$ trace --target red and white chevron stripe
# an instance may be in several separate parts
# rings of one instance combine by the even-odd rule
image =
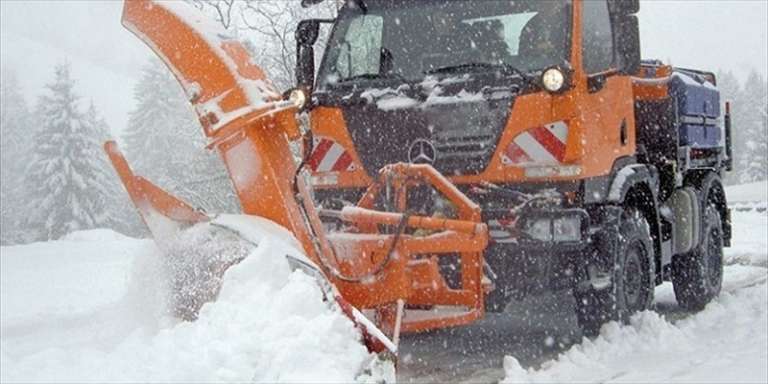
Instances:
[[[502,156],[502,163],[506,165],[523,165],[530,164],[557,165],[562,162],[565,154],[568,126],[563,120],[549,124],[529,129],[516,136],[508,146]]]
[[[307,164],[313,172],[328,172],[353,171],[355,168],[351,154],[336,142],[330,139],[329,138],[315,138],[314,147]]]

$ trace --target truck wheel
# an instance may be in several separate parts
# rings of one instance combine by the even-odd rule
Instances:
[[[617,251],[615,255],[612,282],[611,286],[600,290],[592,288],[585,292],[574,291],[577,319],[584,335],[590,337],[598,335],[602,324],[611,321],[620,321],[626,323],[632,314],[649,308],[652,303],[655,285],[655,278],[654,249],[649,227],[647,221],[640,212],[634,209],[626,209],[622,216]]]
[[[708,204],[704,217],[704,230],[701,243],[692,251],[684,255],[677,255],[673,258],[672,269],[672,279],[674,292],[679,305],[688,310],[700,310],[715,297],[720,293],[723,273],[723,246],[722,225],[719,213],[714,206]]]

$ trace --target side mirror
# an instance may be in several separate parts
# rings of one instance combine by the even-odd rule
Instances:
[[[297,48],[296,67],[295,72],[297,84],[302,89],[312,90],[314,86],[314,75],[315,71],[314,54],[314,49],[312,45],[298,45]]]
[[[318,4],[326,0],[301,0],[301,6],[305,8]]]
[[[295,32],[295,38],[297,46],[296,51],[296,64],[295,73],[298,86],[311,91],[314,85],[314,75],[315,69],[313,44],[318,40],[320,21],[312,19],[307,20],[302,20],[298,25]]]
[[[614,20],[614,28],[616,35],[616,52],[621,72],[625,74],[635,74],[640,71],[641,61],[641,52],[638,20],[636,16],[632,15],[617,16]]]
[[[307,20],[303,20],[299,23],[295,32],[295,40],[298,45],[313,45],[317,40],[319,35],[319,31],[320,21],[313,19],[309,19]]]
[[[624,15],[632,15],[638,13],[640,8],[640,0],[609,0],[608,3],[610,13],[617,16]]]

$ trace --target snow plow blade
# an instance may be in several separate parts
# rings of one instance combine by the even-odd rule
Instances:
[[[299,243],[305,259],[289,259],[289,264],[315,277],[325,293],[326,301],[334,303],[356,324],[369,351],[395,355],[401,332],[418,332],[472,323],[484,315],[483,299],[488,287],[483,281],[483,252],[489,243],[487,226],[481,221],[480,208],[435,169],[429,165],[393,164],[384,166],[357,205],[340,211],[320,210],[315,204],[304,161],[297,162],[291,148],[302,136],[297,117],[298,105],[283,99],[239,42],[205,22],[204,15],[185,3],[137,0],[124,2],[123,24],[152,48],[171,70],[182,85],[209,141],[208,148],[217,150],[226,166],[244,214],[267,219],[288,230]],[[233,228],[222,228],[186,204],[132,173],[113,143],[107,143],[107,150],[135,204],[158,240],[164,238],[163,230],[169,226],[183,245],[198,244],[184,236],[199,230],[205,234],[200,238],[221,239],[233,256],[217,260],[212,267],[213,280],[244,253],[249,244],[238,243],[245,237]],[[408,213],[408,188],[430,188],[457,209],[451,219]],[[460,284],[451,286],[441,274],[439,260],[443,257],[458,257],[460,261]],[[349,232],[328,234],[320,216],[331,216],[346,223]],[[155,217],[159,217],[173,225],[155,225]],[[193,310],[200,302],[194,301],[188,304]],[[382,209],[382,200],[391,199]],[[308,146],[313,140],[302,140]],[[304,148],[305,156],[312,148]],[[208,281],[207,275],[197,278]]]
[[[109,141],[104,144],[104,148],[111,162],[143,220],[152,233],[155,239],[161,239],[174,233],[183,228],[188,227],[196,223],[208,221],[208,217],[181,200],[171,195],[141,176],[135,175],[114,141]]]
[[[163,190],[144,178],[134,174],[115,142],[109,141],[104,146],[108,156],[142,219],[152,234],[154,241],[165,256],[162,262],[170,278],[171,297],[169,299],[170,308],[174,315],[185,320],[195,320],[202,305],[215,299],[221,286],[221,279],[228,268],[245,258],[254,246],[227,228],[210,223],[210,218],[196,210],[186,203]]]
[[[114,141],[105,142],[104,148],[128,193],[143,220],[152,233],[155,242],[164,254],[163,264],[171,277],[171,290],[170,305],[174,315],[188,321],[195,320],[201,307],[208,302],[214,301],[221,287],[223,277],[226,270],[244,259],[258,244],[251,241],[236,228],[214,220],[194,209],[190,205],[166,192],[141,176],[135,175]],[[398,348],[376,326],[342,297],[340,293],[312,261],[285,255],[291,270],[300,270],[316,279],[328,303],[337,306],[339,310],[352,320],[360,330],[364,341],[369,351],[394,356]]]

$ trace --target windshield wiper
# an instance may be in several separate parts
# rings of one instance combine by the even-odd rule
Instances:
[[[339,83],[345,83],[357,80],[373,80],[390,79],[394,79],[399,80],[403,82],[407,82],[404,77],[396,73],[391,72],[389,73],[367,73],[353,76],[340,80]]]
[[[497,64],[484,62],[472,62],[468,63],[461,63],[463,64],[445,66],[431,69],[423,72],[426,74],[451,73],[476,70],[490,71],[491,70],[500,70],[504,72],[516,74],[520,76],[527,81],[529,80],[527,73],[507,63],[501,63]]]

